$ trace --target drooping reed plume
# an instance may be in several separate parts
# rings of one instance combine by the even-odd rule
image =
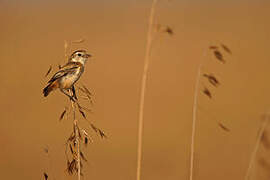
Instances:
[[[198,104],[198,100],[200,92],[200,85],[202,77],[206,78],[208,82],[209,82],[211,86],[218,87],[220,84],[220,82],[216,76],[212,73],[202,73],[202,68],[205,62],[204,58],[203,56],[203,60],[200,63],[198,68],[196,81],[195,85],[194,98],[193,106],[192,119],[191,141],[190,154],[190,163],[189,176],[189,180],[193,180],[194,170],[194,162],[195,142],[196,124],[197,118]],[[222,49],[227,53],[231,55],[232,53],[230,49],[226,46],[226,45],[222,44],[220,46],[216,45],[213,45],[209,46],[209,49],[211,53],[212,53],[216,60],[225,64],[226,61],[223,54],[220,49]],[[213,93],[208,86],[204,86],[202,92],[205,95],[210,99],[213,99]],[[220,122],[217,122],[218,126],[223,130],[229,133],[230,129]]]

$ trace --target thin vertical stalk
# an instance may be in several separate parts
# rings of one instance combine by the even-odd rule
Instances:
[[[193,180],[193,174],[194,164],[194,160],[195,142],[195,135],[196,125],[197,113],[198,101],[199,89],[201,73],[201,68],[203,64],[203,61],[201,61],[201,62],[198,69],[197,77],[195,87],[194,98],[193,109],[192,126],[191,142],[190,153],[190,173],[189,180]]]
[[[152,2],[151,11],[149,19],[149,24],[148,31],[146,48],[146,52],[145,56],[143,74],[141,84],[140,100],[139,109],[138,131],[138,135],[137,158],[137,168],[136,179],[139,180],[141,179],[141,170],[142,150],[142,145],[143,129],[143,125],[144,109],[145,99],[146,83],[149,65],[149,64],[151,53],[152,39],[153,39],[152,35],[154,22],[154,16],[155,8],[157,1],[158,0],[153,0]]]
[[[255,160],[257,155],[257,151],[258,151],[261,140],[264,132],[269,120],[268,114],[266,114],[264,119],[263,123],[262,123],[260,128],[259,131],[256,141],[254,149],[251,155],[251,156],[249,164],[245,178],[245,180],[249,180],[251,175],[251,171],[254,165]]]
[[[80,145],[78,127],[78,123],[77,125],[78,121],[76,119],[75,113],[76,109],[75,108],[74,103],[71,99],[70,102],[71,100],[71,104],[73,112],[73,125],[75,129],[75,135],[77,150],[76,149],[77,153],[77,160],[76,158],[78,171],[77,174],[78,172],[78,180],[80,180],[81,171],[80,160]]]
[[[200,63],[198,69],[196,81],[194,95],[193,109],[192,114],[192,126],[191,139],[190,156],[190,173],[189,180],[193,180],[194,162],[195,143],[195,139],[196,125],[197,116],[198,100],[199,90],[201,78],[201,70],[203,65],[205,61],[204,59],[206,55],[207,51],[206,48],[203,52],[203,58]]]

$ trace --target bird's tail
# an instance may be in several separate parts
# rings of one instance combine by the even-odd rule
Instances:
[[[51,91],[52,91],[57,88],[57,83],[53,82],[53,83],[48,84],[43,90],[44,97],[47,97]]]

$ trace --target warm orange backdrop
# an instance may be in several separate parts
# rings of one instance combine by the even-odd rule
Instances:
[[[82,1],[0,1],[0,53],[0,112],[1,116],[0,137],[0,165],[1,179],[23,179],[27,180],[42,179],[43,170],[49,173],[49,178],[62,179],[73,179],[64,172],[65,167],[64,144],[71,130],[72,121],[59,122],[58,118],[67,102],[67,98],[56,91],[46,99],[41,95],[47,79],[43,77],[50,65],[54,65],[54,71],[59,63],[64,64],[64,39],[69,41],[84,38],[86,42],[71,48],[87,48],[94,58],[88,63],[84,75],[80,81],[87,85],[94,94],[93,114],[88,116],[109,135],[109,140],[101,140],[94,135],[95,142],[85,151],[89,161],[84,168],[85,179],[102,179],[135,180],[136,169],[137,125],[140,84],[144,58],[149,11],[151,0]],[[195,81],[198,65],[201,60],[207,60],[202,72],[214,72],[221,82],[221,86],[216,89],[211,87],[214,96],[211,101],[200,92],[199,99],[199,107],[196,137],[195,179],[205,180],[214,179],[225,180],[229,179],[238,180],[244,178],[259,126],[261,122],[261,114],[270,107],[269,62],[270,3],[265,0],[255,1],[214,1],[210,0],[200,1],[187,1],[171,0],[158,3],[156,23],[171,26],[175,33],[172,37],[163,33],[157,34],[154,44],[147,84],[143,147],[142,180],[188,179],[192,108]],[[215,60],[206,47],[222,42],[233,50],[233,56],[226,55],[227,64],[223,65]],[[216,122],[221,122],[231,130],[228,134],[218,126]],[[261,170],[254,176],[267,179],[267,173]],[[49,146],[50,156],[49,161],[43,150],[45,146]],[[205,80],[201,86],[210,86]]]

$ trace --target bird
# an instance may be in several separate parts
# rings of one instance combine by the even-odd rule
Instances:
[[[75,101],[74,98],[77,99],[75,92],[74,84],[79,80],[84,71],[86,62],[89,60],[87,59],[93,56],[89,54],[88,54],[86,50],[75,50],[68,59],[68,62],[57,71],[48,82],[47,86],[43,89],[43,93],[44,97],[46,97],[53,91],[57,89],[58,89],[67,96],[73,101]],[[71,90],[72,92],[72,96],[67,93]]]

